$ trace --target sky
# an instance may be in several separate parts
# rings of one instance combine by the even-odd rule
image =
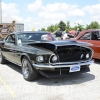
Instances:
[[[60,20],[64,21],[66,23],[68,21],[70,21],[71,26],[74,26],[78,24],[78,23],[84,26],[84,28],[86,24],[90,24],[91,21],[98,21],[100,24],[100,0],[15,0],[17,1],[11,0],[1,0],[2,2],[2,22],[10,21],[12,20],[16,20],[16,22],[24,23],[24,29],[27,30],[31,30],[33,27],[36,30],[43,28],[41,27],[45,27],[45,28],[50,25],[55,24],[60,22]]]

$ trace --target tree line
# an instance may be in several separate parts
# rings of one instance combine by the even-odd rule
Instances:
[[[51,25],[46,28],[44,27],[40,29],[43,31],[55,32],[59,27],[61,30],[62,31],[66,31],[64,30],[68,31],[73,30],[77,30],[78,27],[81,32],[81,30],[92,29],[100,29],[100,25],[99,22],[95,21],[93,21],[89,24],[88,24],[84,27],[85,26],[78,23],[75,23],[77,24],[73,27],[71,27],[70,22],[71,21],[67,21],[65,24],[65,22],[61,20],[59,23],[52,25]]]

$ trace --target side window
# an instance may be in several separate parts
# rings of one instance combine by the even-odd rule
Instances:
[[[91,33],[90,32],[86,32],[80,39],[81,40],[90,40],[91,38]]]
[[[92,32],[91,36],[91,40],[100,40],[100,36],[99,31],[95,31],[93,32]]]
[[[15,43],[15,35],[13,34],[11,35],[9,35],[5,40],[5,42],[10,43]]]

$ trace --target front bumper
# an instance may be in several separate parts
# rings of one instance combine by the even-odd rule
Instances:
[[[57,65],[59,64],[55,65],[51,65],[37,64],[33,64],[34,68],[38,70],[54,70],[58,68],[69,68],[76,65],[84,66],[85,65],[89,65],[93,63],[95,61],[91,60],[90,61],[84,62],[75,63],[71,64],[72,63],[68,64],[61,64]]]
[[[81,70],[76,72],[71,72],[70,74],[69,70],[61,70],[63,69],[59,70],[52,71],[48,70],[50,71],[45,70],[43,71],[44,70],[39,71],[40,74],[48,78],[55,77],[63,77],[71,75],[75,75],[88,72],[90,71],[90,69],[87,65],[87,67],[81,68]]]

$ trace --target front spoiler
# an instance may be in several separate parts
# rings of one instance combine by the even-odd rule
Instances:
[[[79,66],[85,65],[89,65],[95,62],[92,60],[90,60],[90,61],[78,63],[76,64],[77,63],[73,64],[66,64],[62,65],[64,64],[59,65],[61,64],[57,65],[51,65],[37,64],[33,64],[34,68],[38,70],[55,70],[57,68],[69,68],[76,65],[81,65]]]

